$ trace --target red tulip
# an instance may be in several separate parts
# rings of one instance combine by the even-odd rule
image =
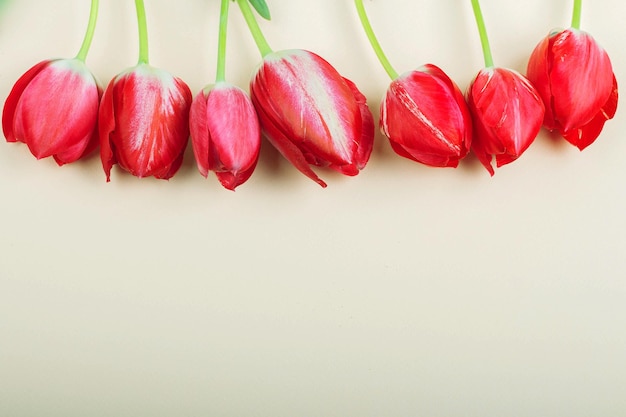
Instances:
[[[78,59],[59,59],[40,62],[29,70],[16,82],[5,103],[2,119],[3,131],[8,142],[20,141],[27,144],[32,154],[38,159],[53,156],[58,165],[74,162],[95,148],[97,144],[96,128],[99,102],[102,91],[93,75],[87,68],[84,62]]]
[[[406,73],[393,80],[381,105],[380,122],[382,132],[389,138],[393,149],[400,155],[428,165],[442,167],[456,167],[458,163],[469,151],[472,135],[471,117],[462,93],[453,81],[440,69],[434,65],[428,64],[418,70]]]
[[[541,127],[544,116],[544,106],[537,92],[527,79],[517,72],[509,69],[493,67],[489,67],[481,70],[469,86],[467,94],[469,108],[473,118],[474,130],[472,149],[486,169],[493,175],[495,171],[490,163],[495,155],[497,167],[507,164],[517,159],[530,145],[536,137]]]
[[[111,168],[116,163],[136,177],[153,176],[160,179],[170,179],[181,166],[184,152],[189,136],[188,118],[192,97],[188,86],[181,80],[160,69],[155,68],[147,64],[139,64],[116,76],[109,84],[103,96],[99,116],[99,132],[101,147],[101,157],[104,170],[109,182]]]
[[[301,172],[322,186],[327,186],[308,165],[327,166],[346,175],[356,175],[366,164],[373,148],[374,128],[373,119],[365,98],[351,81],[343,77],[325,60],[312,52],[301,50],[288,50],[266,54],[251,83],[251,97],[259,116],[261,127],[272,144]]]
[[[215,171],[218,178],[224,187],[231,190],[243,183],[250,177],[258,160],[260,144],[260,129],[257,115],[249,96],[241,89],[225,82],[220,82],[203,90],[198,94],[191,105],[190,118],[191,140],[198,168],[202,175],[206,177],[209,170]]]
[[[537,88],[546,108],[544,124],[549,130],[557,130],[565,139],[582,150],[595,141],[607,120],[612,118],[616,112],[618,97],[617,85],[608,54],[587,32],[571,28],[558,32],[553,32],[539,43],[532,53],[528,64],[527,75],[529,79]]]

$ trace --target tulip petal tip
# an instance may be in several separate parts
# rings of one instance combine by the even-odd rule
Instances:
[[[327,188],[327,184],[322,180],[318,178],[316,181],[322,188]]]

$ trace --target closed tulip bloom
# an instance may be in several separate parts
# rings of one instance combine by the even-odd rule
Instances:
[[[472,127],[471,118],[463,95],[455,83],[440,69],[436,65],[428,64],[420,69],[403,74],[391,82],[381,106],[380,123],[382,132],[388,137],[393,149],[400,155],[431,166],[442,167],[456,167],[461,159],[469,152],[472,138]]]
[[[497,167],[507,164],[517,159],[530,145],[536,137],[541,127],[544,116],[544,105],[535,89],[526,78],[517,72],[510,69],[489,67],[481,70],[469,86],[467,95],[469,108],[473,117],[474,133],[472,149],[486,169],[493,175],[494,171],[491,162],[494,155]]]
[[[168,179],[174,175],[181,166],[189,135],[188,116],[192,98],[189,88],[183,81],[162,70],[146,64],[139,64],[116,76],[109,84],[102,99],[99,115],[99,132],[103,167],[109,182],[112,165],[117,163],[125,170],[138,177],[153,176],[160,179]]]
[[[214,171],[222,185],[229,190],[233,190],[247,180],[252,173],[258,160],[260,145],[260,129],[257,115],[249,96],[241,89],[225,82],[219,82],[201,91],[195,98],[191,106],[190,117],[191,141],[197,165],[201,174],[206,177],[209,171]]]
[[[32,153],[37,159],[53,156],[58,165],[74,162],[92,150],[97,144],[97,131],[96,127],[99,102],[102,91],[93,75],[82,60],[77,59],[45,60],[31,68],[16,82],[5,103],[2,119],[3,131],[8,142],[25,142]]]
[[[265,55],[251,83],[251,97],[259,116],[261,127],[271,143],[299,170],[322,186],[327,186],[308,165],[327,166],[346,175],[354,176],[365,167],[373,148],[374,128],[373,119],[364,96],[351,81],[341,76],[334,67],[318,55],[304,50],[285,50]]]
[[[568,141],[582,150],[595,141],[607,120],[612,118],[616,112],[618,97],[617,85],[609,56],[590,34],[574,28],[551,33],[538,44],[532,53],[528,64],[527,75],[529,79],[537,88],[546,108],[544,124],[549,130],[556,130]]]

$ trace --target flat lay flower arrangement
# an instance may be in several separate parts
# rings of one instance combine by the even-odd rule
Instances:
[[[619,91],[608,54],[590,34],[580,29],[582,0],[574,0],[571,28],[550,31],[533,49],[530,45],[526,73],[494,65],[479,0],[470,0],[480,36],[485,64],[464,92],[440,67],[430,63],[399,74],[387,59],[369,21],[362,0],[353,1],[366,37],[391,80],[380,105],[380,116],[375,119],[361,90],[321,56],[303,49],[273,50],[261,31],[256,18],[271,19],[266,0],[236,0],[261,56],[247,89],[227,82],[225,66],[227,46],[225,38],[231,0],[221,0],[216,79],[194,95],[183,80],[149,64],[147,17],[143,0],[135,0],[139,33],[139,56],[137,64],[118,73],[104,89],[85,63],[95,31],[98,13],[99,0],[92,0],[88,27],[78,54],[74,58],[45,60],[35,65],[18,79],[3,105],[2,126],[7,142],[24,142],[37,159],[52,157],[60,165],[71,163],[98,150],[107,182],[115,165],[137,177],[171,178],[180,169],[186,149],[190,141],[198,170],[205,178],[212,170],[225,188],[232,190],[249,180],[258,162],[262,136],[268,140],[295,168],[324,188],[326,184],[315,167],[326,167],[352,177],[365,168],[372,152],[377,125],[397,155],[433,167],[455,167],[472,151],[492,176],[495,169],[518,159],[536,138],[542,126],[583,151],[599,137],[606,121],[615,116]]]

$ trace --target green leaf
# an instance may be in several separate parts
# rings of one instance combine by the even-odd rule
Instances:
[[[265,0],[249,0],[251,4],[260,16],[267,20],[271,20],[270,12]]]

